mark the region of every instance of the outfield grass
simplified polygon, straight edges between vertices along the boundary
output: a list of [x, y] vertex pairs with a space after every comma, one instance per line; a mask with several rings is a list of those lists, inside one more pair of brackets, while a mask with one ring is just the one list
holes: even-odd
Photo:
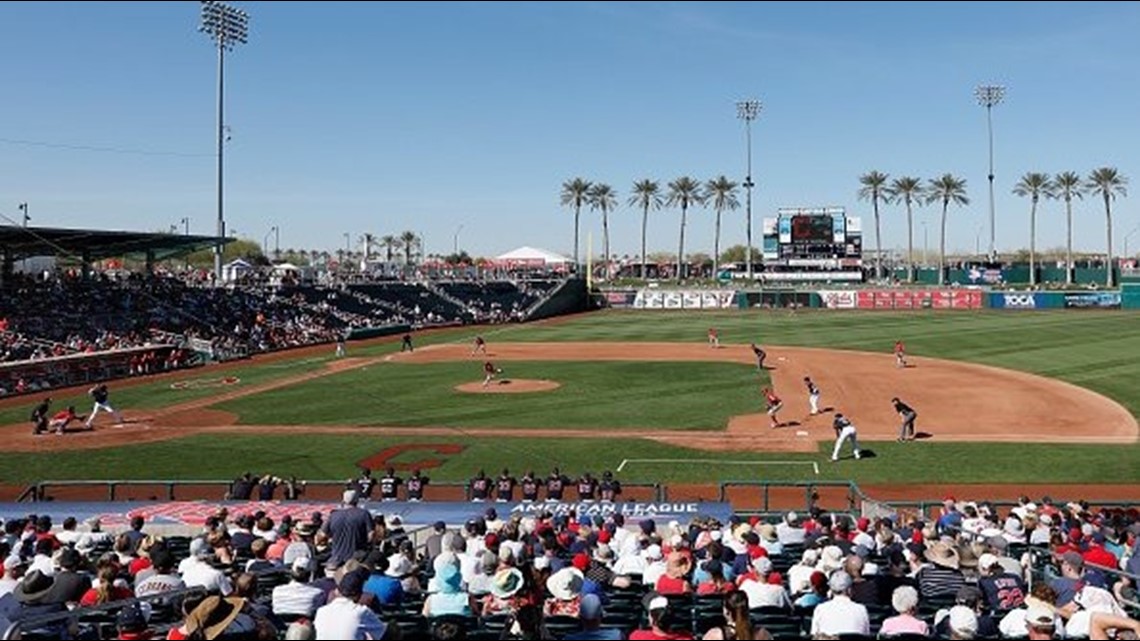
[[759, 385], [768, 381], [767, 372], [757, 373], [755, 366], [729, 363], [610, 362], [511, 362], [502, 364], [507, 378], [538, 379], [549, 378], [558, 381], [562, 387], [549, 392], [524, 394], [473, 394], [454, 391], [456, 385], [482, 380], [479, 363], [455, 362], [420, 364], [389, 362], [324, 377], [305, 383], [217, 404], [216, 408], [236, 413], [243, 424], [294, 425], [334, 424], [469, 427], [651, 428], [655, 429], [722, 430], [731, 416], [760, 411]]
[[[466, 481], [480, 468], [492, 475], [504, 466], [519, 474], [529, 468], [545, 474], [555, 465], [572, 474], [616, 469], [624, 458], [695, 459], [691, 464], [630, 464], [618, 477], [629, 483], [677, 482], [706, 483], [739, 480], [853, 480], [859, 483], [1137, 483], [1134, 449], [1076, 445], [1062, 447], [1037, 444], [887, 443], [864, 444], [875, 457], [829, 463], [830, 444], [821, 444], [818, 454], [700, 452], [644, 440], [469, 438], [458, 433], [455, 437], [404, 437], [377, 439], [346, 435], [198, 435], [165, 442], [135, 445], [116, 449], [35, 454], [0, 454], [0, 482], [29, 483], [41, 480], [118, 479], [231, 479], [247, 470], [317, 480], [347, 479], [357, 472], [355, 463], [385, 448], [406, 443], [457, 443], [467, 446], [462, 453], [448, 458], [443, 466], [426, 472], [437, 481]], [[813, 475], [810, 466], [763, 466], [763, 461], [819, 462], [820, 476]], [[756, 466], [719, 464], [715, 461], [758, 461]]]

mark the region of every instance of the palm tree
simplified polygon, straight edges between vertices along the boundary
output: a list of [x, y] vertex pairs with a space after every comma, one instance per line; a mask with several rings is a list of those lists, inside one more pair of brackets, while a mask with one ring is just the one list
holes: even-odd
[[386, 262], [391, 263], [394, 250], [399, 250], [399, 240], [395, 237], [391, 235], [384, 235], [379, 242], [380, 246], [384, 248], [386, 252]]
[[887, 191], [885, 187], [889, 176], [875, 170], [860, 176], [859, 180], [862, 185], [858, 192], [858, 199], [863, 200], [871, 200], [874, 212], [876, 243], [876, 279], [882, 278], [882, 260], [879, 203], [886, 200]]
[[405, 265], [412, 265], [412, 255], [418, 243], [418, 236], [412, 231], [406, 231], [400, 234], [399, 240], [403, 248], [405, 255]]
[[1030, 269], [1030, 287], [1037, 285], [1036, 272], [1035, 240], [1036, 236], [1036, 211], [1039, 200], [1042, 196], [1049, 198], [1053, 197], [1051, 181], [1048, 174], [1036, 172], [1025, 173], [1012, 190], [1016, 196], [1031, 196], [1030, 239], [1029, 253]]
[[579, 264], [579, 223], [581, 206], [588, 202], [588, 194], [592, 183], [581, 178], [575, 178], [563, 183], [560, 201], [563, 206], [572, 206], [575, 212], [574, 221], [574, 262], [576, 271]]
[[920, 178], [903, 176], [894, 180], [886, 191], [887, 200], [893, 202], [903, 201], [907, 207], [908, 265], [908, 282], [914, 283], [915, 273], [913, 254], [913, 227], [912, 204], [922, 204], [923, 190]]
[[665, 203], [671, 207], [680, 207], [682, 211], [679, 239], [679, 249], [677, 257], [677, 279], [680, 283], [683, 278], [684, 236], [687, 214], [687, 210], [691, 204], [701, 204], [703, 200], [700, 183], [691, 177], [683, 176], [676, 179], [668, 184], [669, 192]]
[[1090, 194], [1102, 196], [1105, 203], [1107, 242], [1107, 270], [1106, 285], [1112, 288], [1114, 279], [1113, 270], [1112, 222], [1110, 202], [1115, 199], [1116, 195], [1126, 196], [1127, 178], [1119, 173], [1115, 167], [1101, 167], [1091, 172], [1086, 181], [1086, 189]]
[[640, 275], [641, 279], [646, 279], [646, 234], [649, 209], [659, 210], [663, 204], [663, 200], [659, 192], [659, 183], [648, 178], [634, 183], [631, 196], [628, 202], [630, 206], [637, 206], [642, 208], [643, 212], [641, 231], [641, 260]]
[[592, 210], [601, 211], [603, 226], [603, 256], [605, 261], [604, 278], [608, 279], [610, 262], [609, 257], [608, 213], [617, 207], [617, 193], [609, 184], [598, 183], [591, 186], [587, 194], [589, 205]]
[[1052, 190], [1055, 197], [1064, 199], [1066, 206], [1067, 230], [1066, 263], [1066, 284], [1073, 284], [1072, 235], [1072, 215], [1071, 202], [1074, 196], [1079, 199], [1083, 197], [1082, 179], [1078, 173], [1070, 171], [1066, 171], [1055, 176], [1052, 185]]
[[952, 202], [958, 205], [966, 205], [970, 203], [966, 193], [966, 180], [958, 178], [948, 173], [936, 179], [930, 179], [926, 191], [926, 203], [935, 203], [941, 201], [943, 206], [941, 220], [940, 256], [939, 263], [939, 285], [943, 285], [945, 277], [945, 240], [948, 205]]
[[716, 212], [713, 261], [713, 277], [716, 278], [719, 271], [719, 244], [722, 212], [726, 209], [730, 211], [739, 209], [739, 201], [736, 194], [738, 185], [722, 175], [717, 178], [707, 181], [705, 188], [705, 195]]

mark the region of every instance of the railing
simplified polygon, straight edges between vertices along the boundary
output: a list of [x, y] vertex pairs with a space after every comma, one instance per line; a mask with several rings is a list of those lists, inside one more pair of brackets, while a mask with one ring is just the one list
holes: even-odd
[[760, 512], [772, 512], [772, 489], [802, 489], [804, 496], [804, 510], [810, 510], [819, 501], [820, 497], [818, 490], [822, 488], [841, 488], [846, 490], [847, 511], [855, 511], [859, 509], [859, 502], [865, 497], [854, 482], [848, 481], [788, 482], [746, 481], [727, 481], [719, 484], [718, 501], [723, 502], [728, 501], [731, 488], [759, 488], [761, 496]]

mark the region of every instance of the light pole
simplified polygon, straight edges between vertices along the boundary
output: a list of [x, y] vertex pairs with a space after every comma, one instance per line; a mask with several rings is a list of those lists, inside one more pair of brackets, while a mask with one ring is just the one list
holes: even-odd
[[753, 276], [752, 237], [752, 191], [754, 184], [752, 177], [751, 122], [757, 118], [763, 105], [759, 100], [750, 99], [736, 102], [737, 112], [737, 117], [745, 122], [747, 157], [747, 169], [746, 178], [743, 184], [746, 190], [746, 273], [750, 284]]
[[23, 216], [23, 226], [27, 229], [30, 218], [28, 211], [28, 205], [27, 201], [22, 203], [18, 204], [18, 210], [22, 212]]
[[215, 270], [217, 281], [222, 282], [222, 259], [224, 239], [226, 233], [223, 203], [223, 151], [225, 126], [224, 121], [224, 66], [225, 52], [238, 44], [246, 44], [248, 33], [248, 14], [227, 4], [210, 0], [204, 0], [201, 6], [201, 24], [198, 30], [205, 33], [216, 43], [217, 49], [217, 200], [217, 231], [218, 241], [215, 247]]
[[[265, 235], [263, 239], [263, 252], [268, 255], [268, 239], [271, 234], [278, 234], [279, 232], [278, 226], [274, 225], [270, 229]], [[277, 259], [277, 252], [276, 248], [279, 247], [279, 235], [278, 237], [278, 241], [275, 245], [275, 254], [274, 258]]]
[[1140, 230], [1140, 225], [1135, 226], [1129, 233], [1125, 235], [1124, 242], [1124, 249], [1123, 254], [1125, 258], [1129, 257], [1128, 247], [1129, 245], [1129, 239]]
[[184, 235], [189, 235], [189, 227], [190, 217], [183, 217], [180, 221], [184, 226]]
[[1002, 102], [1005, 92], [1005, 87], [1000, 85], [979, 85], [975, 90], [975, 96], [979, 104], [986, 108], [989, 149], [989, 171], [988, 175], [989, 189], [989, 208], [990, 238], [989, 251], [991, 259], [996, 256], [995, 233], [994, 171], [993, 146], [992, 108]]
[[923, 263], [924, 267], [928, 264], [928, 232], [927, 221], [922, 221], [924, 243], [923, 246]]
[[453, 256], [458, 256], [458, 237], [464, 226], [463, 224], [460, 224], [457, 229], [454, 235], [453, 252]]

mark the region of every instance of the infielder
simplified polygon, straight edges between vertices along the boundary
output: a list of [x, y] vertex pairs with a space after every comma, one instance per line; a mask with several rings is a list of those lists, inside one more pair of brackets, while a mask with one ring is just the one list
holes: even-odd
[[487, 354], [486, 343], [482, 336], [475, 336], [473, 347], [471, 354], [473, 356], [480, 352], [481, 352], [485, 355]]
[[716, 328], [709, 328], [708, 333], [708, 343], [711, 348], [719, 348], [719, 340], [718, 333]]
[[491, 361], [486, 361], [483, 366], [483, 370], [485, 374], [485, 379], [483, 383], [483, 387], [487, 387], [497, 374], [501, 374], [503, 369], [497, 368]]
[[342, 358], [346, 356], [345, 336], [342, 334], [338, 334], [336, 340], [335, 357]]
[[98, 413], [102, 411], [112, 414], [115, 420], [115, 426], [121, 427], [123, 423], [123, 416], [109, 404], [109, 392], [106, 384], [98, 384], [90, 389], [88, 393], [94, 400], [94, 406], [92, 412], [86, 419], [85, 426], [87, 429], [91, 429], [95, 418]]
[[809, 396], [810, 410], [810, 415], [817, 415], [819, 412], [820, 391], [818, 387], [810, 377], [811, 376], [805, 376], [803, 380], [807, 388]]
[[894, 352], [896, 360], [896, 366], [899, 368], [905, 368], [907, 365], [905, 355], [905, 346], [901, 340], [897, 340], [894, 346]]
[[851, 439], [854, 457], [857, 461], [861, 456], [857, 441], [857, 435], [855, 426], [841, 413], [836, 413], [833, 423], [833, 427], [836, 433], [836, 441], [831, 460], [833, 462], [838, 461], [839, 453], [845, 440]]
[[777, 414], [782, 408], [782, 401], [770, 387], [765, 387], [760, 391], [764, 394], [767, 406], [767, 413], [771, 420], [771, 428], [778, 428], [781, 424], [778, 419]]
[[757, 360], [757, 365], [758, 371], [764, 370], [764, 362], [766, 358], [766, 352], [754, 343], [750, 343], [750, 347], [754, 353]]
[[898, 441], [915, 440], [915, 422], [917, 415], [914, 409], [903, 402], [897, 397], [891, 399], [895, 411], [899, 414], [902, 419]]

